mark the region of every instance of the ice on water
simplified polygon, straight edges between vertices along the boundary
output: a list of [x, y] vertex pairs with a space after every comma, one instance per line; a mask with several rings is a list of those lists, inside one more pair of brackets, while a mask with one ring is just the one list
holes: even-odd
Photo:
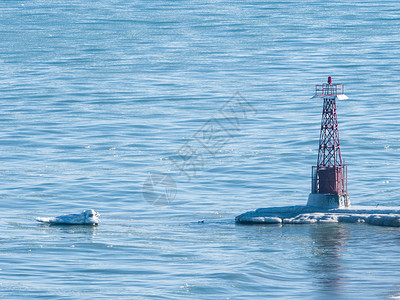
[[287, 207], [283, 207], [261, 208], [254, 211], [247, 212], [236, 217], [236, 223], [253, 224], [276, 224], [280, 223], [289, 224], [329, 223], [339, 222], [352, 223], [364, 223], [373, 225], [390, 226], [400, 227], [400, 207], [382, 207], [380, 208], [364, 206], [341, 209], [337, 208], [331, 209], [326, 209], [310, 206], [289, 206]]
[[99, 218], [100, 214], [94, 210], [92, 209], [88, 209], [79, 214], [65, 214], [60, 216], [54, 217], [40, 217], [36, 218], [37, 221], [47, 223], [54, 224], [77, 225], [98, 225], [99, 221]]

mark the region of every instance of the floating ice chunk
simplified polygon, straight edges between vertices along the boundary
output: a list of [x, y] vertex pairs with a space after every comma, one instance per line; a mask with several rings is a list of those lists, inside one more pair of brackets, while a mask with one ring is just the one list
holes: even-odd
[[339, 208], [331, 209], [326, 209], [310, 206], [290, 206], [286, 207], [281, 207], [263, 208], [253, 211], [247, 212], [236, 217], [236, 222], [246, 224], [269, 224], [273, 223], [294, 224], [328, 223], [336, 223], [340, 222], [349, 223], [365, 223], [373, 225], [400, 227], [400, 207], [382, 207], [378, 208], [374, 207], [356, 207], [340, 209]]
[[82, 213], [78, 214], [66, 214], [61, 216], [53, 217], [40, 217], [36, 218], [37, 221], [47, 223], [54, 224], [77, 225], [98, 225], [99, 221], [99, 218], [100, 214], [92, 209], [88, 209], [90, 210], [84, 210]]

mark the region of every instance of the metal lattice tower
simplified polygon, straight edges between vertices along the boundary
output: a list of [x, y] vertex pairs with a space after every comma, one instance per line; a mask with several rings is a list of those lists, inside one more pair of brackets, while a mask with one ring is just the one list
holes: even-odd
[[332, 166], [341, 166], [342, 164], [339, 136], [337, 117], [336, 108], [336, 103], [335, 98], [330, 98], [326, 97], [328, 98], [324, 98], [323, 110], [321, 124], [321, 128], [319, 144], [319, 150], [318, 155], [317, 166], [321, 166], [325, 167]]
[[341, 156], [339, 135], [336, 106], [336, 99], [343, 100], [348, 98], [344, 93], [344, 84], [332, 84], [332, 80], [330, 76], [327, 83], [320, 84], [316, 85], [316, 91], [313, 98], [323, 98], [323, 106], [317, 165], [312, 167], [312, 193], [319, 194], [342, 195], [347, 195], [347, 165], [343, 164]]

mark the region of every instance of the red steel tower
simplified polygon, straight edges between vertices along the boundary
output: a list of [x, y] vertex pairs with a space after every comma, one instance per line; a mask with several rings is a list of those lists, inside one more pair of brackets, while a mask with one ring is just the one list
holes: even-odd
[[323, 98], [323, 106], [317, 165], [312, 167], [312, 184], [311, 193], [309, 197], [307, 205], [328, 208], [345, 208], [350, 206], [350, 198], [347, 192], [347, 166], [343, 162], [341, 156], [337, 116], [336, 105], [336, 99], [342, 100], [349, 99], [344, 93], [344, 84], [332, 84], [332, 79], [328, 76], [328, 83], [318, 84], [316, 87], [314, 98]]

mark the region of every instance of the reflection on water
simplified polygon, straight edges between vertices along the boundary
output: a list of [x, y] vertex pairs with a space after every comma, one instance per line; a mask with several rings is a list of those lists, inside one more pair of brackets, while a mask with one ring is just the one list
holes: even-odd
[[82, 234], [88, 236], [96, 236], [98, 233], [98, 226], [78, 225], [53, 224], [38, 224], [46, 233], [51, 234], [57, 233], [66, 234]]
[[342, 254], [346, 247], [346, 243], [349, 238], [349, 229], [347, 226], [339, 224], [323, 224], [325, 225], [310, 226], [310, 235], [312, 239], [311, 251], [315, 258], [310, 261], [310, 271], [315, 277], [316, 282], [321, 291], [337, 297], [340, 294], [341, 287], [345, 284], [346, 277], [343, 268], [341, 258]]

